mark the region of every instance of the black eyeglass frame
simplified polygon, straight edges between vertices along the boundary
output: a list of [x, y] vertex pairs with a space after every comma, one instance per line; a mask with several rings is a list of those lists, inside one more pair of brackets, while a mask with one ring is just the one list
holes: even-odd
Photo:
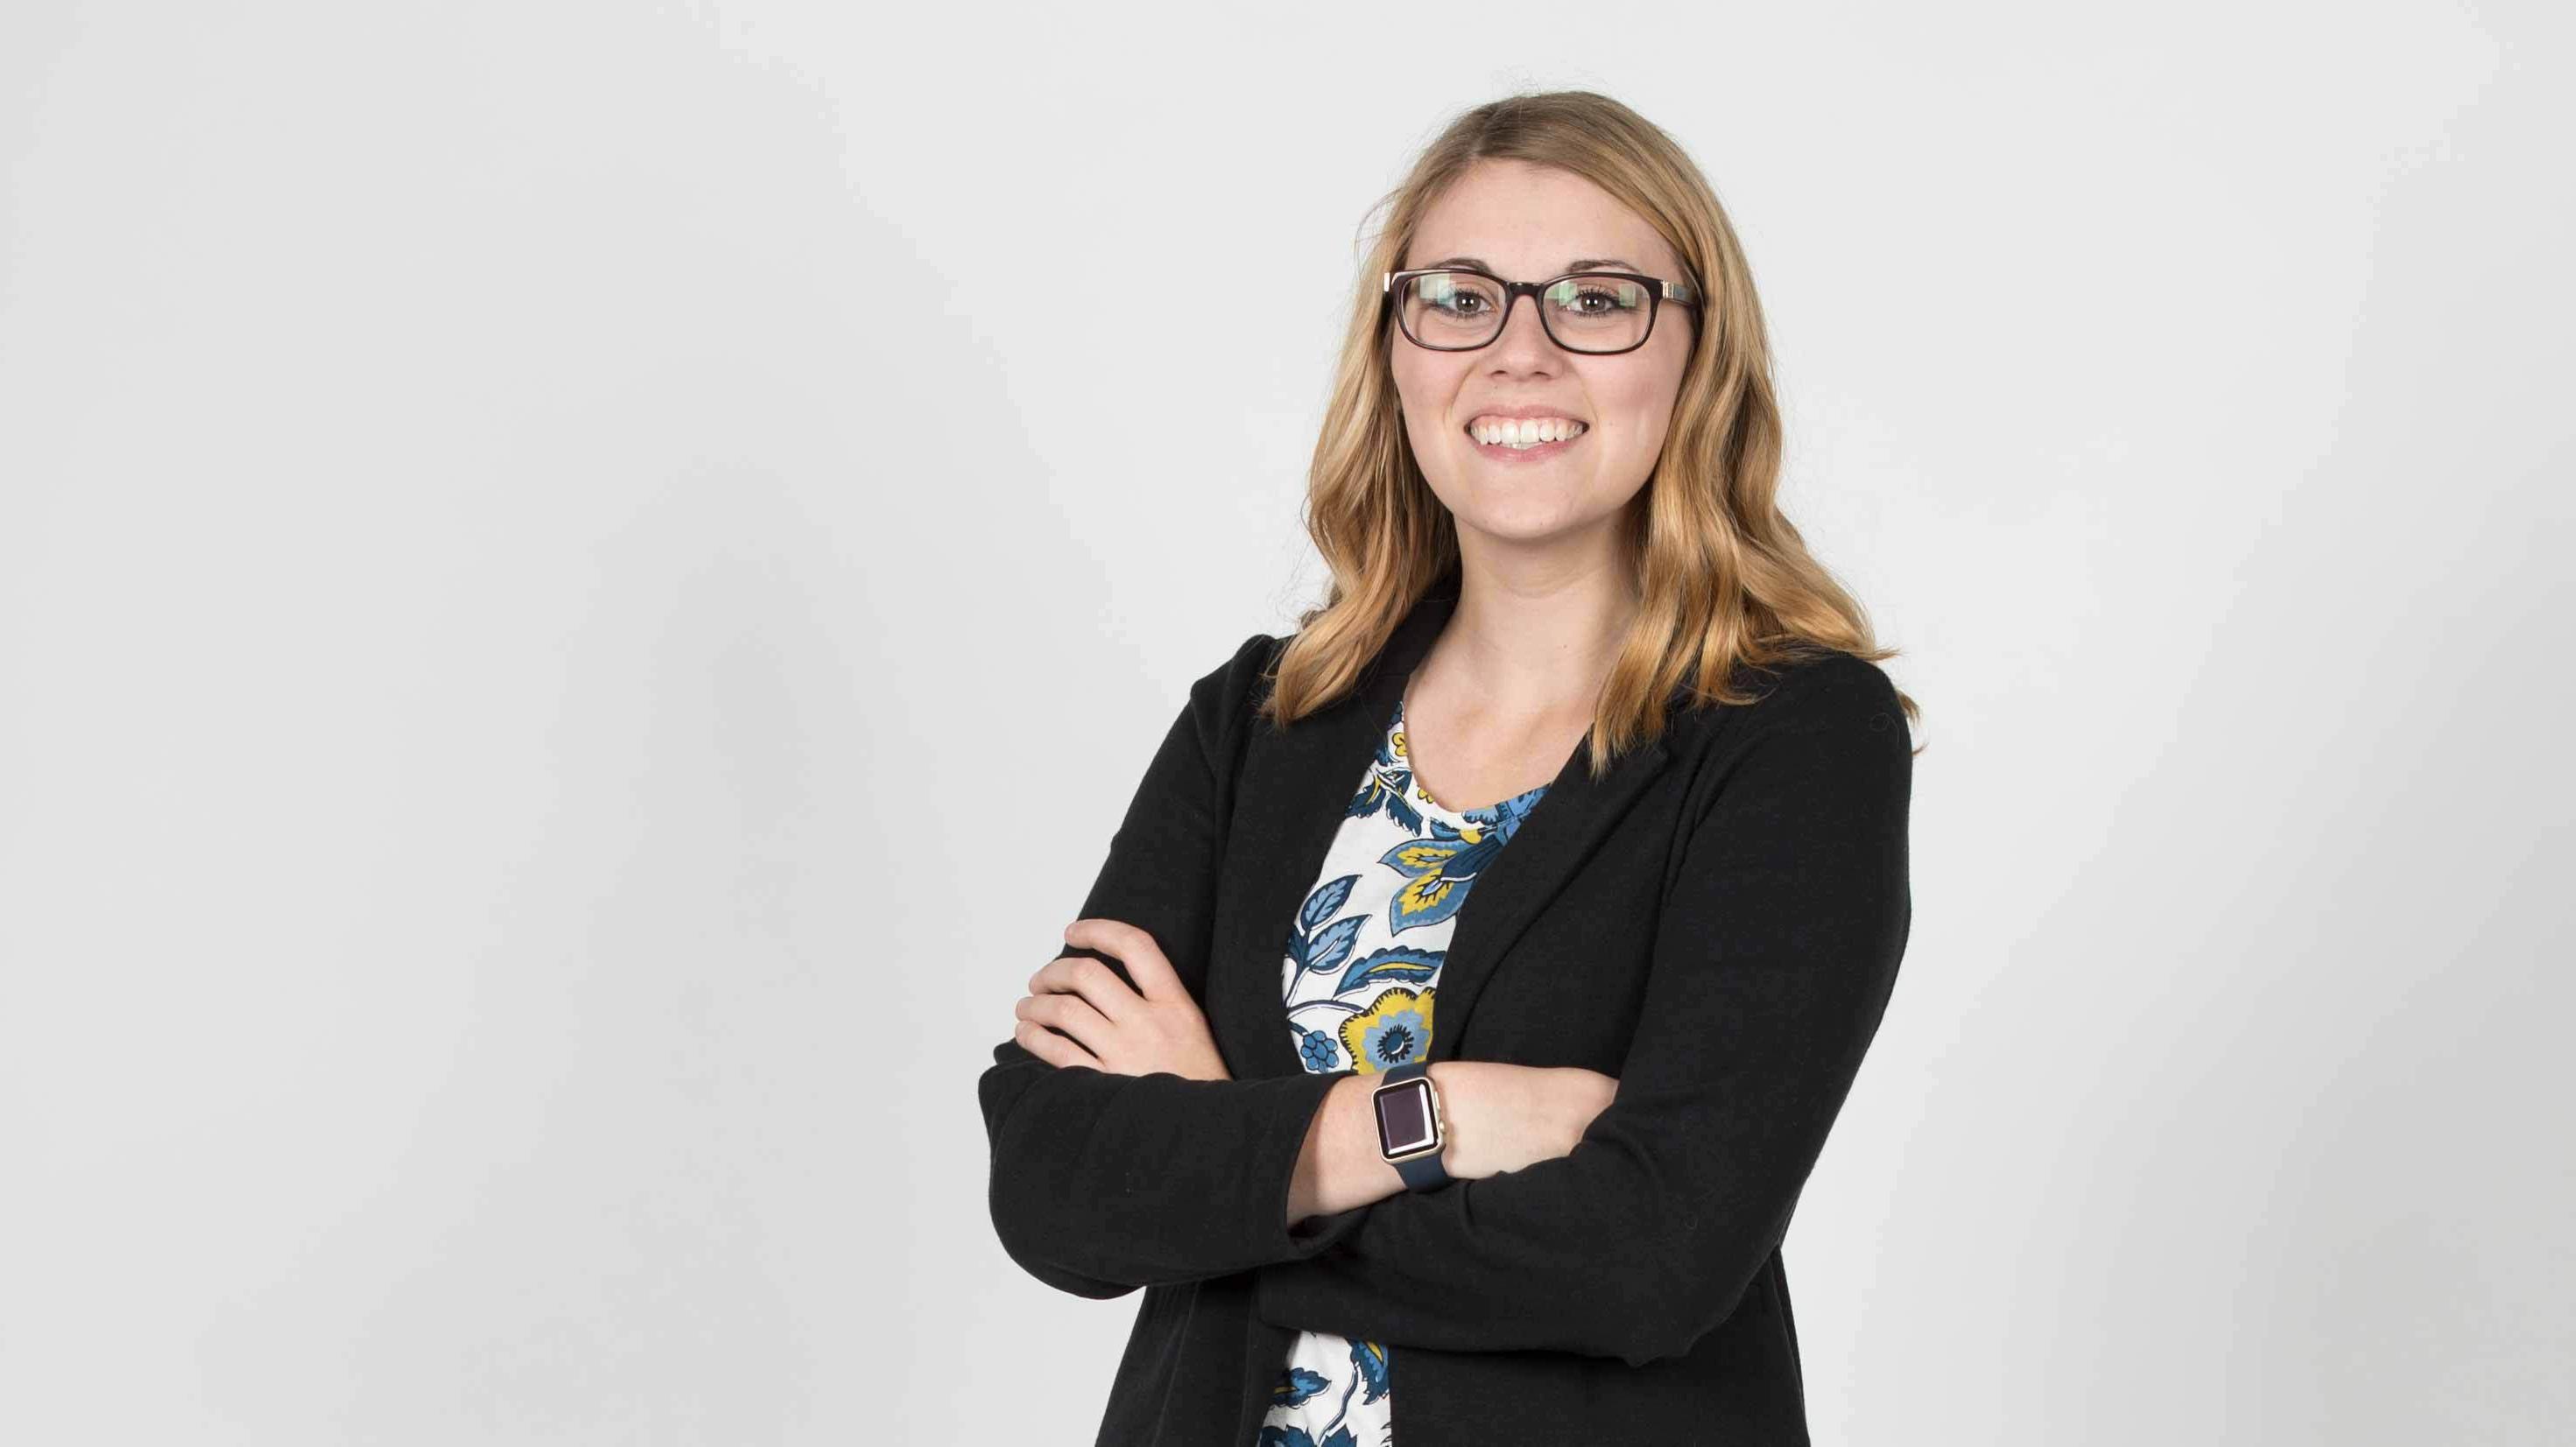
[[[1393, 271], [1382, 275], [1383, 313], [1393, 313], [1397, 328], [1407, 341], [1426, 350], [1457, 352], [1483, 349], [1497, 341], [1508, 327], [1511, 308], [1523, 294], [1529, 296], [1538, 312], [1543, 332], [1555, 346], [1581, 356], [1613, 356], [1635, 351], [1651, 339], [1662, 303], [1668, 300], [1698, 310], [1701, 300], [1691, 284], [1631, 272], [1591, 270], [1568, 273], [1543, 282], [1512, 282], [1476, 267], [1444, 266]], [[1506, 298], [1492, 336], [1481, 342], [1465, 346], [1437, 346], [1421, 342], [1404, 322], [1400, 308], [1393, 305], [1395, 287], [1417, 276], [1455, 273], [1484, 277], [1503, 289]], [[1556, 337], [1546, 318], [1544, 294], [1559, 283], [1583, 277], [1607, 277], [1644, 284], [1650, 303], [1648, 324], [1638, 341], [1626, 347], [1604, 351], [1571, 346]]]

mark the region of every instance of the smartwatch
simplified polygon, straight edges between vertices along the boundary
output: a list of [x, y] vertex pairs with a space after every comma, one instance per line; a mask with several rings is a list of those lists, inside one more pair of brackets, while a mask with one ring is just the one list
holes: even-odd
[[1428, 1061], [1413, 1061], [1386, 1071], [1372, 1094], [1382, 1157], [1396, 1168], [1410, 1191], [1429, 1191], [1448, 1184], [1453, 1180], [1440, 1161], [1446, 1144], [1445, 1121], [1436, 1087], [1428, 1072]]

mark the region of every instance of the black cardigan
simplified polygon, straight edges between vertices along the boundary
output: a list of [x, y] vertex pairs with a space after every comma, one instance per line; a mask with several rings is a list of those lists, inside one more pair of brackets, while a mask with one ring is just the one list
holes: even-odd
[[1282, 731], [1250, 713], [1281, 639], [1257, 633], [1197, 683], [1144, 776], [1079, 916], [1117, 918], [1148, 930], [1202, 1004], [1231, 1081], [1053, 1066], [1006, 1039], [977, 1083], [991, 1153], [990, 1216], [1008, 1256], [1046, 1285], [1099, 1300], [1146, 1288], [1095, 1442], [1104, 1447], [1250, 1447], [1297, 1329], [1325, 1330], [1388, 1347], [1395, 1445], [1807, 1443], [1799, 1355], [1779, 1243], [1885, 1008], [1909, 930], [1910, 737], [1888, 676], [1846, 652], [1742, 677], [1769, 693], [1755, 705], [1677, 710], [1663, 739], [1631, 750], [1595, 783], [1584, 742], [1479, 882], [1447, 948], [1429, 1057], [1590, 1068], [1620, 1078], [1616, 1098], [1566, 1157], [1285, 1226], [1287, 1187], [1313, 1117], [1339, 1075], [1308, 1072], [1278, 1007], [1282, 945], [1411, 672], [1455, 605], [1454, 586], [1418, 603], [1346, 698]]

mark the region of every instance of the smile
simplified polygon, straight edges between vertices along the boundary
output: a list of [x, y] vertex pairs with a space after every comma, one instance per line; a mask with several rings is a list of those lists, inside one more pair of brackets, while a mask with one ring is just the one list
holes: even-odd
[[1507, 419], [1479, 417], [1462, 429], [1476, 442], [1476, 450], [1482, 455], [1515, 462], [1544, 460], [1568, 450], [1589, 433], [1589, 425], [1578, 420], [1561, 418]]

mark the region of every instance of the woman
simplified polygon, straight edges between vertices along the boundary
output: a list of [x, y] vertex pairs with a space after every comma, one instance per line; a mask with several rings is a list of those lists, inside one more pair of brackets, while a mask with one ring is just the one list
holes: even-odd
[[1913, 705], [1880, 671], [1866, 621], [1775, 508], [1781, 437], [1760, 310], [1734, 232], [1698, 171], [1661, 131], [1609, 98], [1578, 92], [1506, 98], [1460, 116], [1390, 197], [1311, 474], [1309, 529], [1333, 576], [1330, 596], [1288, 640], [1257, 633], [1196, 683], [1136, 794], [1062, 953], [1037, 971], [978, 1090], [992, 1150], [991, 1213], [1004, 1248], [1040, 1281], [1091, 1298], [1147, 1289], [1096, 1440], [1104, 1444], [1805, 1443], [1796, 1337], [1778, 1244], [1886, 1004], [1911, 921], [1906, 856]]

